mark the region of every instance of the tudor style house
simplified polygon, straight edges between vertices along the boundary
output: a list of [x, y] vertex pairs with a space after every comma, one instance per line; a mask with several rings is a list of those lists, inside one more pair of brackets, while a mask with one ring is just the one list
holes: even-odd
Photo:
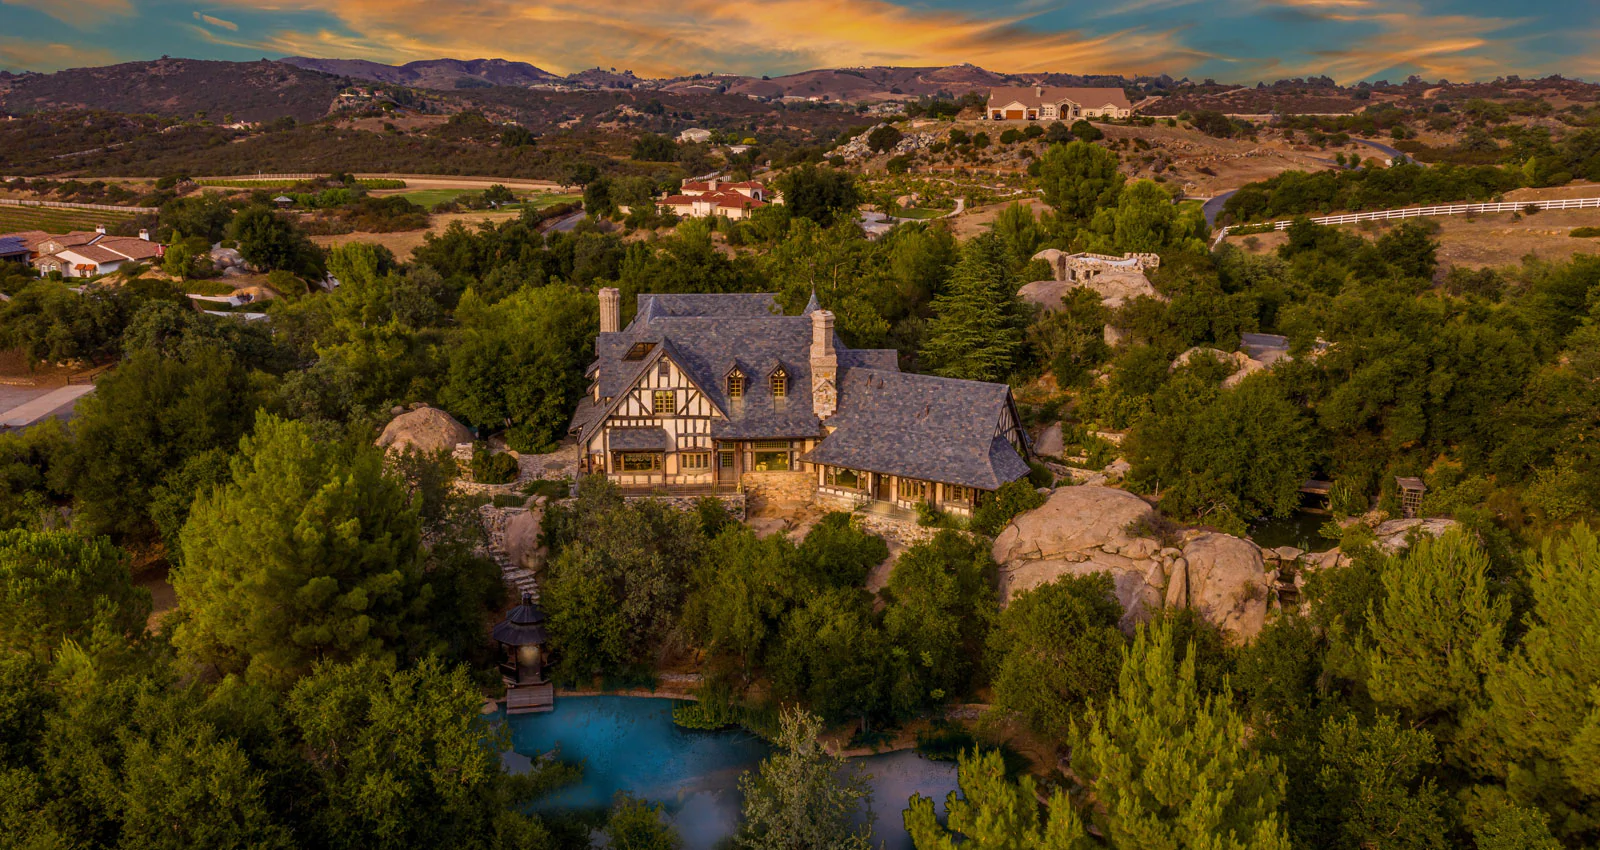
[[925, 502], [956, 514], [969, 514], [987, 493], [1028, 474], [1029, 445], [1007, 385], [901, 373], [894, 350], [852, 350], [836, 338], [833, 315], [812, 302], [801, 316], [783, 316], [772, 294], [640, 294], [634, 319], [622, 328], [619, 290], [600, 289], [600, 326], [595, 359], [587, 374], [593, 384], [570, 425], [579, 442], [583, 471], [604, 474], [625, 488], [643, 492], [686, 493], [733, 492], [752, 474], [788, 473], [806, 483], [818, 502], [847, 509], [871, 501], [912, 509]]
[[1102, 118], [1123, 119], [1133, 116], [1133, 107], [1122, 88], [1087, 88], [1037, 87], [1000, 87], [991, 89], [984, 114], [988, 120], [1061, 121], [1069, 123], [1079, 119]]

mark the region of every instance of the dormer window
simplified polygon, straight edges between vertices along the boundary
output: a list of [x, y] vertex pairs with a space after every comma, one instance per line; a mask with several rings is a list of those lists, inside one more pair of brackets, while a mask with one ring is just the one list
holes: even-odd
[[745, 388], [745, 380], [741, 371], [735, 369], [727, 375], [727, 394], [730, 399], [739, 399], [743, 397]]
[[633, 345], [624, 356], [624, 361], [638, 361], [644, 359], [653, 349], [655, 345], [653, 342], [638, 342]]
[[787, 374], [781, 367], [774, 370], [770, 378], [770, 382], [771, 392], [774, 398], [784, 398], [787, 393]]

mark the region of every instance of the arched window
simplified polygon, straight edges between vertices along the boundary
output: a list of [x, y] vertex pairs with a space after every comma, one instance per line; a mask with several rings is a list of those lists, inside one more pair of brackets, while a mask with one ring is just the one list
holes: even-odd
[[744, 394], [744, 376], [740, 370], [735, 369], [727, 375], [727, 394], [730, 399], [740, 399]]
[[780, 367], [773, 371], [770, 380], [771, 391], [774, 398], [782, 398], [786, 396], [787, 390], [787, 373]]

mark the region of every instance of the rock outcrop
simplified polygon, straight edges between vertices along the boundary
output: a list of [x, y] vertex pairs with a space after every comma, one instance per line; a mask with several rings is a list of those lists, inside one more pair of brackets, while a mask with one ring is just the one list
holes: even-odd
[[1019, 515], [996, 539], [991, 551], [1001, 570], [1002, 600], [1064, 576], [1103, 572], [1112, 575], [1116, 595], [1124, 610], [1123, 628], [1129, 629], [1163, 607], [1190, 607], [1240, 641], [1253, 637], [1263, 627], [1271, 598], [1271, 582], [1260, 548], [1250, 541], [1224, 534], [1191, 532], [1180, 546], [1166, 546], [1150, 534], [1158, 519], [1152, 506], [1132, 493], [1108, 487], [1088, 485], [1056, 488], [1042, 507]]
[[377, 446], [393, 452], [400, 452], [409, 447], [427, 453], [442, 451], [453, 451], [458, 444], [473, 442], [472, 432], [444, 411], [424, 406], [396, 416], [385, 428], [376, 442]]

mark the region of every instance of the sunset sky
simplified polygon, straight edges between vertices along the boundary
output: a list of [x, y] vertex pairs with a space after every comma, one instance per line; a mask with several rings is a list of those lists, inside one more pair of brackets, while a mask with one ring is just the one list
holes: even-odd
[[242, 60], [298, 55], [328, 58], [364, 58], [396, 64], [418, 59], [495, 57], [526, 61], [560, 74], [600, 65], [652, 77], [709, 71], [776, 75], [820, 67], [971, 63], [1002, 72], [1159, 73], [1236, 82], [1325, 74], [1343, 82], [1420, 75], [1458, 80], [1555, 73], [1600, 80], [1600, 0], [1203, 0], [1018, 0], [1014, 2], [935, 0], [557, 0], [236, 0], [201, 6], [167, 0], [0, 0], [0, 69], [43, 70], [172, 56]]

